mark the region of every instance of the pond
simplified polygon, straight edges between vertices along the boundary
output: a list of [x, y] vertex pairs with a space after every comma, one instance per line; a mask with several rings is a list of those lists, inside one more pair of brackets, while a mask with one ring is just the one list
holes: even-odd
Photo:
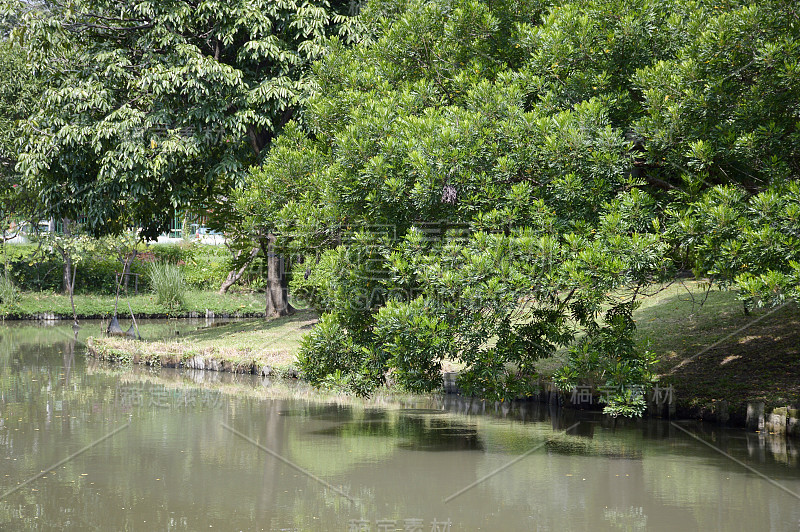
[[[0, 325], [0, 530], [12, 530], [510, 530], [800, 530], [800, 471], [797, 446], [785, 439], [695, 423], [648, 420], [625, 421], [533, 403], [497, 404], [451, 396], [417, 397], [378, 397], [368, 401], [316, 393], [300, 383], [210, 372], [111, 368], [86, 359], [82, 339], [101, 330], [102, 324], [86, 322], [76, 339], [69, 325], [39, 327], [28, 324]], [[195, 321], [141, 323], [144, 337], [167, 336], [199, 326]]]

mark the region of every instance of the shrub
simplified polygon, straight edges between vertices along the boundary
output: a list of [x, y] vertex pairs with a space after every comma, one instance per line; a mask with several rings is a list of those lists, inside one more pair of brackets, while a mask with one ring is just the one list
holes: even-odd
[[336, 316], [331, 313], [323, 316], [311, 332], [302, 339], [300, 351], [298, 355], [298, 368], [309, 382], [316, 386], [330, 387], [333, 380], [341, 387], [345, 387], [358, 395], [367, 395], [378, 384], [381, 373], [370, 357], [365, 355], [363, 348], [356, 346], [347, 330], [340, 325]]
[[60, 257], [53, 255], [45, 255], [39, 252], [39, 246], [31, 244], [15, 244], [5, 246], [5, 251], [7, 255], [11, 276], [18, 289], [25, 291], [60, 291], [62, 287], [63, 262]]
[[181, 265], [186, 284], [192, 288], [199, 289], [216, 289], [221, 285], [231, 268], [231, 254], [227, 247], [194, 243], [184, 249], [183, 258], [184, 264]]
[[377, 359], [383, 361], [393, 372], [393, 379], [403, 388], [412, 392], [430, 392], [442, 385], [441, 362], [447, 351], [447, 326], [436, 317], [426, 312], [422, 299], [419, 298], [409, 303], [404, 303], [391, 301], [378, 312], [374, 332], [378, 354]]
[[150, 285], [157, 296], [157, 304], [166, 306], [168, 309], [179, 308], [184, 305], [186, 288], [180, 268], [176, 265], [163, 262], [154, 262], [149, 265], [147, 271]]
[[184, 261], [186, 257], [186, 251], [187, 245], [177, 244], [173, 244], [152, 244], [148, 246], [148, 251], [152, 253], [157, 262], [165, 262], [173, 264], [177, 264], [181, 261]]

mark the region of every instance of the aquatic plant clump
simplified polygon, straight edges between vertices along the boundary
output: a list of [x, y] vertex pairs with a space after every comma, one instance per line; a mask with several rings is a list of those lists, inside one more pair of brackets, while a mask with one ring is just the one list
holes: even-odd
[[178, 266], [164, 262], [157, 262], [149, 264], [147, 272], [151, 287], [156, 295], [158, 304], [163, 305], [170, 309], [174, 309], [182, 307], [185, 303], [185, 297], [186, 287], [181, 270]]

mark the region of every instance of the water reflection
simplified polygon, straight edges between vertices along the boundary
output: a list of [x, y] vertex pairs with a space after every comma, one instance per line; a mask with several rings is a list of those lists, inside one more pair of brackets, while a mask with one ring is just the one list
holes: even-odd
[[[453, 530], [603, 530], [798, 529], [800, 507], [792, 497], [662, 420], [614, 421], [597, 414], [564, 410], [542, 403], [499, 404], [455, 396], [376, 399], [368, 403], [336, 396], [323, 402], [301, 383], [214, 372], [109, 368], [84, 358], [80, 337], [31, 328], [27, 331], [0, 329], [0, 494], [130, 421], [127, 428], [0, 501], [0, 529], [194, 530], [212, 528], [252, 530], [346, 530], [360, 519], [377, 531], [379, 522], [424, 523], [424, 530], [449, 519]], [[689, 422], [682, 426], [793, 490], [800, 491], [797, 444], [779, 438]], [[223, 422], [355, 498], [353, 503], [222, 427]], [[474, 483], [473, 487], [446, 503], [445, 498]], [[536, 448], [510, 468], [503, 466]]]

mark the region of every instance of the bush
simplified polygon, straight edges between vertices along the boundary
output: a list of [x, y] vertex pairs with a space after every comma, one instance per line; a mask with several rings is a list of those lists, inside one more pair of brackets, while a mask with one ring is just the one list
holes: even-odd
[[339, 387], [344, 387], [359, 395], [368, 395], [380, 381], [381, 372], [370, 356], [365, 356], [364, 350], [356, 345], [346, 329], [339, 324], [338, 319], [334, 314], [325, 314], [311, 332], [302, 339], [300, 351], [298, 355], [298, 368], [309, 382], [315, 386], [332, 387], [333, 382]]
[[[226, 247], [197, 244], [154, 244], [139, 254], [130, 267], [131, 273], [140, 275], [139, 290], [156, 289], [149, 281], [149, 265], [154, 262], [176, 265], [182, 270], [184, 285], [188, 288], [204, 290], [219, 288], [232, 266], [232, 256]], [[35, 244], [15, 244], [5, 246], [5, 252], [12, 280], [20, 291], [40, 291], [61, 292], [63, 288], [63, 260], [57, 253], [49, 252]], [[76, 271], [75, 292], [85, 294], [94, 293], [113, 295], [116, 290], [116, 275], [124, 267], [113, 253], [95, 253], [80, 257]], [[134, 289], [135, 281], [132, 277], [129, 281], [129, 292]]]
[[383, 361], [393, 372], [393, 377], [399, 386], [411, 392], [429, 392], [442, 386], [441, 362], [447, 352], [447, 326], [435, 316], [426, 313], [422, 299], [418, 298], [410, 303], [390, 302], [378, 312], [374, 331], [378, 353], [377, 359]]
[[84, 257], [77, 263], [75, 286], [76, 293], [91, 293], [114, 294], [116, 290], [116, 273], [122, 271], [122, 266], [120, 262], [114, 259], [102, 256], [96, 256], [92, 257]]
[[15, 244], [4, 246], [12, 279], [19, 289], [25, 291], [51, 291], [56, 292], [62, 289], [63, 260], [53, 255], [45, 256], [37, 252], [39, 246], [30, 244]]
[[[64, 264], [62, 258], [52, 251], [47, 253], [37, 245], [23, 244], [17, 244], [7, 247], [8, 263], [12, 279], [21, 291], [44, 291], [61, 292], [63, 288], [63, 272]], [[116, 289], [115, 273], [122, 271], [122, 265], [115, 257], [98, 253], [81, 257], [77, 264], [75, 286], [76, 293], [89, 293], [114, 294]], [[141, 261], [134, 261], [131, 267], [131, 273], [146, 273]]]
[[147, 250], [153, 254], [156, 262], [164, 262], [172, 264], [177, 264], [182, 261], [185, 261], [187, 245], [183, 244], [152, 244], [148, 246]]
[[176, 265], [163, 262], [156, 262], [150, 264], [147, 271], [150, 285], [157, 296], [157, 304], [166, 306], [168, 309], [179, 308], [184, 305], [186, 288], [180, 268]]
[[186, 284], [192, 288], [201, 289], [216, 289], [221, 285], [231, 268], [232, 255], [225, 246], [206, 245], [194, 243], [184, 249], [182, 268]]

